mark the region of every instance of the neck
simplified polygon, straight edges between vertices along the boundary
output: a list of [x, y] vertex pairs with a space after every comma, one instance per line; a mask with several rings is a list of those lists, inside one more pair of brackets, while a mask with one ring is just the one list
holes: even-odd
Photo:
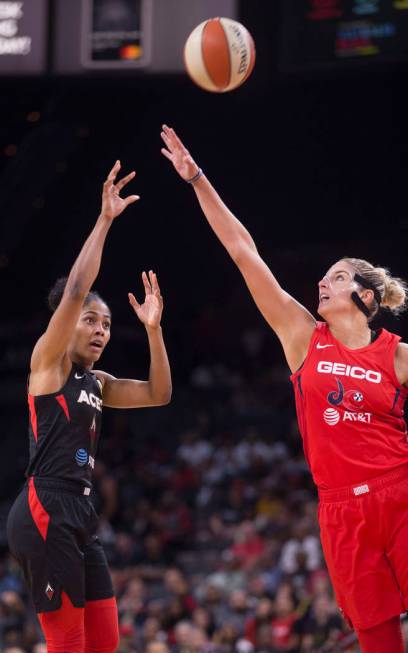
[[327, 320], [330, 331], [334, 337], [346, 346], [352, 349], [357, 349], [368, 345], [371, 341], [371, 330], [365, 316], [361, 312], [361, 315], [337, 316], [335, 321]]
[[69, 352], [69, 358], [71, 359], [72, 363], [74, 363], [82, 368], [87, 370], [89, 371], [91, 370], [93, 366], [93, 362], [85, 359], [78, 354], [74, 352]]

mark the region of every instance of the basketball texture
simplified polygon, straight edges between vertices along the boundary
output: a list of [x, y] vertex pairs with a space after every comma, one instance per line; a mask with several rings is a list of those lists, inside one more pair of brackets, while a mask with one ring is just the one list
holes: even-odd
[[209, 19], [198, 25], [191, 33], [186, 42], [184, 50], [184, 59], [187, 72], [193, 81], [199, 86], [205, 90], [213, 92], [224, 92], [232, 90], [244, 83], [251, 73], [255, 63], [255, 48], [253, 39], [247, 29], [235, 20], [223, 17]]

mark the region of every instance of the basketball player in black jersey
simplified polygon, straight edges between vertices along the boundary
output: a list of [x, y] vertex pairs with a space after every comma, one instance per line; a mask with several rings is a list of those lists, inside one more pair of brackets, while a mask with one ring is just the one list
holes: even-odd
[[105, 372], [93, 370], [110, 338], [111, 315], [108, 306], [91, 287], [98, 274], [105, 239], [113, 222], [138, 196], [120, 197], [120, 192], [134, 176], [134, 172], [114, 183], [121, 166], [118, 160], [104, 183], [101, 213], [71, 270], [60, 297], [53, 296], [55, 310], [46, 330], [34, 347], [28, 388], [30, 456], [26, 484], [10, 511], [7, 528], [10, 549], [22, 567], [46, 638], [48, 653], [114, 653], [118, 644], [117, 610], [105, 555], [96, 535], [97, 517], [89, 497], [92, 487], [91, 480], [100, 430], [103, 405], [118, 408], [164, 405], [169, 402], [171, 395], [171, 379], [169, 365], [160, 325], [163, 306], [156, 274], [142, 275], [146, 300], [140, 305], [131, 293], [128, 300], [146, 329], [150, 348], [151, 363], [148, 381], [116, 378]]

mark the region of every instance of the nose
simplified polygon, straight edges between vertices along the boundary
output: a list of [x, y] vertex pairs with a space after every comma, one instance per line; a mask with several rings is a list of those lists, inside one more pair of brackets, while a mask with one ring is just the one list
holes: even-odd
[[95, 335], [103, 336], [104, 334], [104, 330], [101, 323], [97, 323], [95, 327]]
[[320, 288], [327, 288], [331, 285], [327, 276], [325, 276], [319, 281], [318, 286]]

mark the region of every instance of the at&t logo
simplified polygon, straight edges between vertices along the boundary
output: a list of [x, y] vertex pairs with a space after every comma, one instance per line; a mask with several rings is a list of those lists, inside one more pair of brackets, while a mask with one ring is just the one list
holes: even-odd
[[324, 411], [323, 416], [324, 420], [327, 424], [331, 426], [335, 425], [339, 422], [340, 416], [340, 414], [336, 409], [332, 408], [328, 408]]
[[88, 462], [88, 454], [86, 450], [82, 448], [81, 448], [76, 451], [75, 458], [76, 461], [79, 466], [83, 466], [87, 464]]
[[87, 464], [93, 469], [94, 469], [95, 463], [95, 459], [90, 455], [88, 455], [88, 453], [85, 448], [81, 448], [76, 451], [75, 455], [75, 459], [78, 466], [82, 467]]
[[[342, 420], [344, 422], [357, 422], [361, 423], [370, 424], [372, 420], [372, 414], [368, 412], [356, 412], [346, 411], [343, 413]], [[330, 426], [335, 426], [340, 421], [341, 417], [339, 411], [333, 408], [327, 408], [323, 414], [323, 418], [326, 424]]]

